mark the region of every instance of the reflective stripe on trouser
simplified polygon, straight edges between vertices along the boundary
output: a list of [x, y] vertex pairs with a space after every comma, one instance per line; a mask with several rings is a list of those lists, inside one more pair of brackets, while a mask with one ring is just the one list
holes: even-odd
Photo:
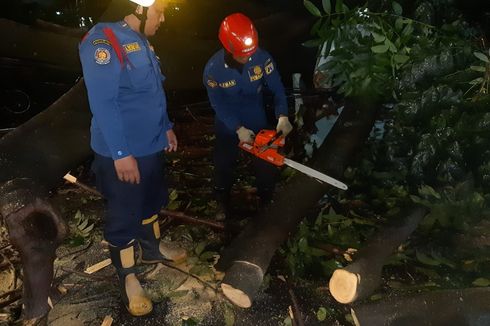
[[[239, 154], [238, 139], [236, 135], [216, 134], [214, 154], [214, 163], [215, 167], [214, 172], [215, 192], [221, 192], [218, 196], [225, 194], [229, 194], [235, 178], [235, 171], [237, 163], [237, 159]], [[273, 165], [257, 157], [252, 157], [252, 163], [254, 172], [256, 179], [256, 184], [258, 191], [258, 195], [261, 199], [266, 201], [271, 199], [275, 185], [276, 180], [278, 173], [278, 169]], [[244, 155], [252, 155], [245, 152]]]
[[110, 243], [116, 246], [121, 246], [126, 244], [133, 239], [137, 239], [141, 237], [143, 232], [142, 221], [146, 218], [151, 217], [159, 212], [162, 206], [166, 205], [168, 198], [168, 191], [164, 171], [164, 165], [165, 163], [163, 153], [157, 153], [144, 157], [136, 158], [141, 178], [140, 184], [132, 184], [120, 181], [117, 176], [114, 166], [114, 161], [110, 158], [95, 154], [95, 156], [92, 168], [96, 176], [97, 188], [103, 195], [107, 201], [104, 232], [105, 239]]

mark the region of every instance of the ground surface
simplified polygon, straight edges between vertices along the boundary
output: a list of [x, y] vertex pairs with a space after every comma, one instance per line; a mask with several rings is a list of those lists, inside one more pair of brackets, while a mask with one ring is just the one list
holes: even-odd
[[[109, 257], [102, 235], [104, 204], [102, 199], [73, 185], [61, 183], [53, 192], [52, 201], [60, 208], [70, 227], [70, 236], [58, 250], [55, 262], [55, 276], [52, 299], [54, 306], [49, 315], [49, 326], [100, 325], [106, 315], [114, 319], [113, 325], [280, 325], [290, 325], [288, 307], [292, 306], [291, 295], [285, 283], [276, 277], [285, 271], [280, 267], [272, 268], [260, 293], [251, 309], [240, 309], [232, 306], [217, 289], [222, 275], [214, 270], [213, 265], [224, 245], [256, 214], [256, 200], [253, 179], [246, 172], [246, 155], [239, 168], [240, 175], [233, 193], [234, 218], [229, 222], [232, 232], [226, 236], [207, 227], [185, 225], [162, 219], [161, 223], [165, 239], [187, 249], [189, 257], [185, 262], [175, 265], [177, 269], [162, 265], [147, 265], [138, 267], [139, 278], [155, 303], [154, 311], [150, 316], [142, 318], [132, 318], [120, 303], [114, 268], [110, 265], [91, 275], [84, 274], [85, 269]], [[169, 208], [212, 221], [216, 206], [213, 201], [211, 187], [212, 168], [211, 163], [212, 134], [211, 130], [212, 122], [209, 118], [189, 114], [190, 120], [176, 129], [180, 145], [179, 153], [168, 156], [169, 186], [171, 190]], [[5, 229], [2, 229], [1, 254], [5, 263], [0, 264], [0, 295], [14, 290], [15, 296], [3, 296], [14, 301], [9, 305], [4, 304], [0, 319], [0, 323], [11, 324], [20, 316], [21, 272], [20, 260], [14, 249], [7, 243]], [[330, 302], [325, 284], [295, 284], [292, 292], [296, 296], [306, 325], [325, 325], [330, 323], [317, 321], [316, 313], [321, 306], [328, 306]], [[90, 171], [90, 161], [71, 172], [90, 187], [94, 184]]]

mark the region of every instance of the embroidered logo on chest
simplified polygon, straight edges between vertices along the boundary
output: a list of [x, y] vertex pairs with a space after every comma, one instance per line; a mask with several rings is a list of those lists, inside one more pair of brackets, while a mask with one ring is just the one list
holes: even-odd
[[248, 71], [250, 81], [256, 81], [262, 78], [263, 76], [262, 68], [259, 66], [254, 66], [248, 69]]
[[228, 88], [232, 87], [236, 85], [236, 80], [232, 80], [228, 81], [219, 83], [219, 86], [223, 88]]
[[140, 45], [136, 42], [132, 42], [134, 43], [124, 44], [123, 46], [126, 52], [126, 53], [130, 53], [138, 51], [142, 50], [141, 49]]

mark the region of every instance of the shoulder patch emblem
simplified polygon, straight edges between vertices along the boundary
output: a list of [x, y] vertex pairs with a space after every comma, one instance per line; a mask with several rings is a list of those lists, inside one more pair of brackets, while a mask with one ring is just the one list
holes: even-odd
[[134, 43], [124, 44], [123, 46], [126, 52], [126, 53], [137, 52], [135, 51], [140, 51], [141, 49], [140, 45], [136, 42], [132, 42]]
[[218, 83], [215, 81], [211, 79], [208, 79], [207, 81], [207, 85], [212, 88], [213, 88], [217, 87]]
[[263, 76], [262, 68], [261, 67], [257, 65], [257, 66], [250, 67], [248, 71], [249, 77], [251, 82], [256, 81], [262, 78]]
[[92, 43], [94, 46], [100, 44], [104, 44], [110, 46], [111, 46], [111, 44], [108, 40], [104, 39], [96, 39], [92, 41]]
[[95, 60], [97, 64], [102, 64], [100, 65], [108, 64], [110, 61], [111, 56], [109, 50], [108, 50], [104, 48], [97, 48], [94, 55]]
[[236, 85], [236, 80], [230, 80], [225, 82], [219, 83], [219, 86], [223, 88], [228, 88], [232, 87]]
[[274, 66], [272, 61], [268, 63], [265, 67], [265, 71], [267, 75], [270, 75], [274, 70]]

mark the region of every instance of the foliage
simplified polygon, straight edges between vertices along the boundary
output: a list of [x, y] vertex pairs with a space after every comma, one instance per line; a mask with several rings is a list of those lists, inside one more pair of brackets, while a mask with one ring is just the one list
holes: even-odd
[[[445, 1], [420, 1], [413, 18], [403, 16], [403, 8], [395, 1], [388, 11], [376, 13], [365, 7], [349, 8], [340, 1], [335, 1], [335, 9], [329, 0], [324, 0], [321, 8], [308, 1], [304, 1], [305, 6], [318, 20], [312, 30], [316, 38], [304, 45], [314, 46], [323, 45], [332, 50], [324, 52], [326, 62], [321, 68], [339, 93], [350, 96], [362, 96], [373, 92], [384, 105], [383, 118], [384, 131], [381, 136], [374, 134], [359, 155], [360, 163], [347, 169], [344, 176], [351, 189], [343, 195], [344, 215], [322, 211], [315, 222], [304, 222], [295, 237], [290, 239], [284, 253], [292, 274], [303, 275], [318, 270], [327, 275], [337, 266], [348, 262], [345, 256], [320, 254], [315, 250], [318, 243], [328, 243], [344, 248], [358, 248], [375, 228], [380, 216], [387, 218], [402, 216], [413, 203], [428, 207], [430, 211], [412, 241], [395, 253], [389, 263], [393, 271], [410, 265], [415, 278], [427, 280], [421, 286], [456, 286], [487, 283], [476, 276], [490, 269], [490, 256], [466, 258], [458, 257], [448, 241], [457, 234], [463, 234], [490, 216], [490, 97], [488, 93], [490, 77], [490, 51], [471, 41], [476, 32], [463, 21], [445, 22], [439, 26], [428, 26], [439, 21], [433, 19], [434, 9]], [[370, 224], [358, 224], [355, 219], [359, 216]], [[450, 269], [452, 277], [442, 277]], [[398, 281], [392, 280], [390, 287], [396, 287]], [[451, 18], [456, 16], [450, 7]]]
[[81, 213], [78, 209], [73, 219], [69, 221], [70, 235], [68, 241], [70, 245], [75, 246], [83, 245], [86, 241], [86, 240], [90, 238], [92, 231], [94, 227], [94, 223], [91, 223], [91, 218]]
[[[331, 275], [335, 269], [340, 268], [350, 259], [350, 255], [355, 249], [359, 247], [361, 242], [373, 232], [374, 226], [373, 222], [358, 215], [354, 211], [349, 212], [349, 217], [337, 214], [329, 206], [316, 217], [314, 222], [305, 221], [300, 224], [299, 229], [295, 236], [288, 240], [286, 249], [280, 251], [285, 256], [288, 267], [292, 274], [296, 276], [303, 276], [310, 274], [323, 277]], [[324, 248], [326, 243], [343, 248], [355, 248], [344, 252], [329, 251], [328, 248]]]
[[[305, 43], [305, 46], [320, 46], [320, 57], [324, 63], [318, 67], [318, 71], [324, 71], [327, 78], [326, 84], [332, 87], [338, 87], [338, 92], [350, 96], [373, 96], [386, 100], [392, 96], [396, 98], [396, 85], [402, 85], [424, 76], [424, 70], [443, 66], [428, 63], [444, 63], [449, 67], [459, 63], [461, 59], [455, 60], [455, 55], [467, 56], [472, 51], [465, 38], [472, 32], [458, 21], [438, 28], [421, 21], [403, 15], [403, 7], [394, 0], [389, 11], [373, 12], [367, 6], [348, 8], [341, 0], [335, 1], [335, 9], [332, 10], [330, 0], [323, 0], [322, 11], [311, 2], [304, 0], [305, 7], [319, 19], [312, 28], [312, 33], [316, 38]], [[399, 83], [399, 73], [408, 67], [413, 69], [412, 80]], [[448, 70], [441, 69], [441, 74]]]
[[481, 96], [489, 94], [490, 84], [490, 58], [489, 60], [490, 52], [490, 48], [487, 55], [481, 52], [474, 52], [475, 57], [476, 57], [480, 60], [479, 65], [471, 66], [470, 69], [479, 72], [483, 75], [469, 82], [472, 86], [469, 91], [474, 87], [478, 90], [473, 99], [476, 100]]
[[317, 38], [306, 43], [305, 46], [316, 46], [324, 44], [326, 61], [319, 69], [326, 70], [332, 86], [339, 87], [339, 92], [348, 95], [360, 95], [375, 94], [382, 97], [386, 92], [390, 95], [397, 71], [409, 61], [413, 46], [418, 42], [420, 36], [428, 36], [432, 31], [432, 26], [402, 16], [402, 7], [394, 1], [391, 13], [381, 13], [371, 12], [368, 7], [348, 8], [341, 0], [335, 1], [335, 7], [333, 11], [330, 0], [323, 1], [323, 14], [311, 1], [305, 0], [304, 3], [307, 9], [315, 16], [319, 18], [311, 31]]

